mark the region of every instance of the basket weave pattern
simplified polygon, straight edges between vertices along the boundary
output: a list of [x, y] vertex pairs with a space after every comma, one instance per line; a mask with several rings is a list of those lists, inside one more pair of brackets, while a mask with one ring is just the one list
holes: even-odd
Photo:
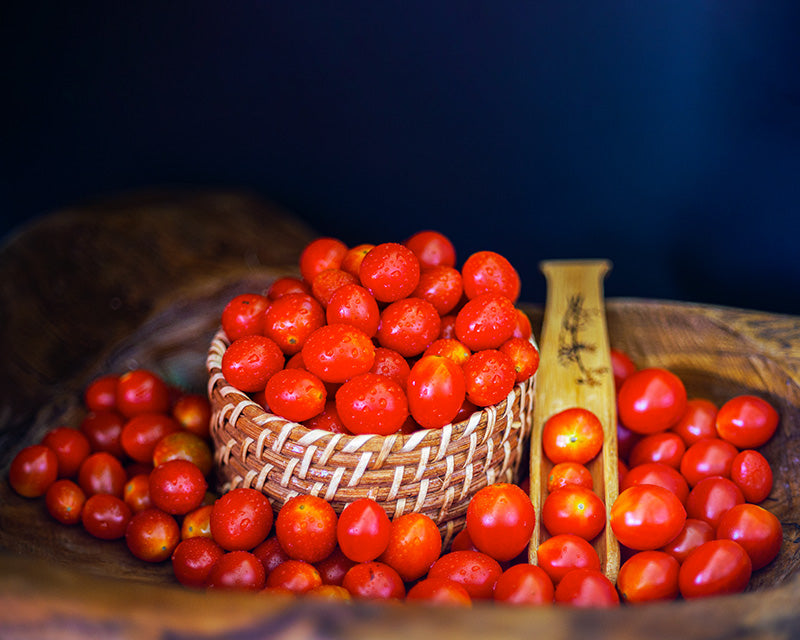
[[325, 498], [339, 514], [349, 502], [368, 496], [383, 506], [390, 518], [416, 510], [430, 516], [440, 528], [446, 546], [463, 526], [469, 499], [482, 487], [499, 481], [514, 482], [530, 431], [533, 400], [533, 379], [517, 385], [504, 401], [475, 413], [467, 420], [438, 429], [425, 429], [411, 434], [375, 435], [347, 435], [310, 429], [267, 412], [247, 395], [229, 384], [221, 371], [221, 359], [230, 342], [221, 329], [213, 339], [207, 357], [208, 391], [213, 410], [211, 431], [215, 447], [215, 461], [223, 492], [240, 486], [258, 489], [270, 498], [277, 511], [293, 495], [312, 494]]

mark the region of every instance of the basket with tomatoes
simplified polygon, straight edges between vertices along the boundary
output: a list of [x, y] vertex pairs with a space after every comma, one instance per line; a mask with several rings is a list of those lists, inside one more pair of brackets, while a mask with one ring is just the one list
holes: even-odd
[[324, 236], [309, 243], [299, 257], [299, 274], [280, 277], [260, 292], [242, 293], [230, 299], [221, 313], [220, 327], [207, 352], [208, 391], [213, 410], [211, 430], [222, 491], [242, 486], [260, 489], [279, 508], [294, 495], [309, 494], [324, 497], [338, 512], [358, 498], [372, 497], [392, 518], [412, 511], [427, 514], [438, 524], [446, 544], [463, 526], [469, 500], [480, 488], [498, 481], [515, 481], [531, 425], [533, 379], [540, 359], [528, 316], [516, 305], [521, 285], [518, 273], [505, 256], [493, 251], [477, 251], [457, 267], [454, 244], [443, 233], [425, 230], [404, 241], [348, 246], [338, 239]]

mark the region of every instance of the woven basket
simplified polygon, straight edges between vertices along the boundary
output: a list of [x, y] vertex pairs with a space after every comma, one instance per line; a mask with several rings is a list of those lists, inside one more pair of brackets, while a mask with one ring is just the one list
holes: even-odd
[[438, 524], [445, 547], [464, 525], [468, 501], [479, 489], [495, 482], [515, 480], [530, 432], [533, 400], [533, 378], [516, 386], [504, 401], [475, 413], [467, 420], [438, 429], [426, 429], [411, 434], [379, 435], [346, 435], [308, 428], [267, 412], [251, 398], [228, 383], [221, 372], [221, 359], [230, 342], [221, 329], [212, 340], [207, 356], [208, 392], [213, 409], [211, 432], [215, 447], [215, 460], [222, 492], [241, 486], [256, 488], [268, 496], [277, 511], [289, 498], [299, 494], [312, 494], [325, 498], [339, 514], [349, 502], [368, 496], [382, 505], [390, 518], [414, 511], [428, 515]]

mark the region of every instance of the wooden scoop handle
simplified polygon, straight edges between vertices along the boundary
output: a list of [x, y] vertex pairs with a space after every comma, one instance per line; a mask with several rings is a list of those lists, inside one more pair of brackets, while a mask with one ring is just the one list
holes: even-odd
[[[612, 266], [608, 260], [565, 261], [544, 261], [539, 265], [547, 281], [547, 295], [540, 342], [540, 365], [536, 375], [530, 462], [530, 492], [536, 511], [536, 522], [529, 549], [529, 562], [536, 564], [538, 545], [549, 536], [541, 522], [541, 508], [547, 493], [547, 479], [552, 465], [542, 453], [542, 428], [549, 417], [567, 408], [582, 407], [594, 412], [604, 427], [604, 441], [601, 453], [587, 464], [594, 481], [594, 491], [604, 500], [607, 516], [618, 494], [618, 462], [616, 400], [603, 296], [603, 279]], [[602, 570], [608, 578], [615, 582], [620, 562], [619, 546], [608, 524], [592, 543], [600, 556]]]

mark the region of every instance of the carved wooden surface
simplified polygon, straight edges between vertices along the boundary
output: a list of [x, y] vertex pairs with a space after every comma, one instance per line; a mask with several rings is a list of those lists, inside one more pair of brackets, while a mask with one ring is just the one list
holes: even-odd
[[[773, 314], [668, 302], [616, 299], [606, 302], [610, 343], [627, 351], [639, 366], [658, 365], [671, 368], [686, 381], [690, 394], [721, 402], [736, 393], [755, 392], [773, 401], [783, 417], [778, 434], [763, 450], [775, 466], [776, 484], [766, 504], [784, 524], [784, 544], [779, 559], [753, 575], [749, 592], [738, 596], [599, 611], [566, 610], [561, 608], [521, 609], [481, 604], [458, 614], [436, 607], [366, 604], [343, 605], [298, 598], [286, 600], [252, 595], [190, 592], [176, 584], [168, 566], [136, 562], [120, 542], [99, 542], [78, 529], [54, 525], [39, 501], [25, 500], [10, 492], [5, 481], [8, 464], [17, 450], [60, 421], [74, 425], [80, 414], [80, 392], [96, 374], [137, 365], [151, 366], [185, 388], [203, 388], [205, 353], [222, 305], [234, 292], [264, 288], [279, 274], [293, 271], [300, 248], [314, 233], [284, 211], [241, 194], [159, 193], [133, 197], [50, 215], [8, 242], [0, 254], [0, 343], [4, 353], [0, 377], [0, 638], [124, 638], [406, 638], [411, 636], [453, 638], [519, 637], [576, 638], [791, 638], [800, 636], [800, 554], [796, 554], [800, 525], [798, 465], [800, 458], [800, 319]], [[537, 337], [541, 331], [542, 307], [527, 304]]]

